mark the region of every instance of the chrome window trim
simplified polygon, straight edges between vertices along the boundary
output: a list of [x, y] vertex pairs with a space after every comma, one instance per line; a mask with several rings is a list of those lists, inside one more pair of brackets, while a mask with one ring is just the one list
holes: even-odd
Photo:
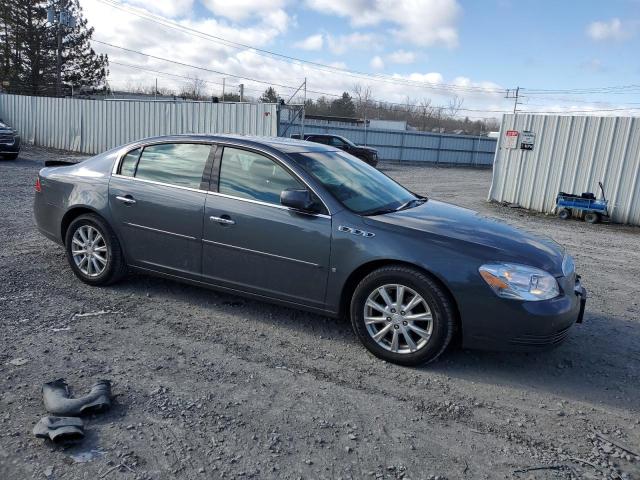
[[208, 193], [206, 190], [196, 189], [188, 187], [172, 184], [139, 178], [133, 177], [117, 174], [112, 174], [112, 177], [120, 178], [134, 181], [163, 186], [175, 188], [204, 194]]
[[[323, 218], [331, 218], [331, 212], [326, 203], [318, 193], [305, 181], [301, 178], [287, 166], [273, 157], [271, 153], [258, 147], [250, 146], [238, 143], [224, 141], [206, 140], [199, 141], [195, 140], [176, 141], [174, 140], [167, 140], [165, 141], [156, 141], [148, 143], [140, 142], [128, 146], [120, 150], [117, 158], [112, 169], [111, 176], [115, 177], [182, 189], [190, 191], [205, 193], [272, 207], [291, 211], [297, 213]], [[269, 203], [221, 193], [198, 189], [160, 182], [121, 175], [117, 173], [122, 159], [130, 152], [136, 149], [161, 144], [168, 144], [170, 143], [184, 143], [207, 144], [213, 146], [220, 146], [224, 148], [225, 146], [236, 147], [250, 151], [253, 150], [262, 154], [283, 167], [318, 197], [328, 214], [318, 214], [303, 212], [281, 205]]]
[[297, 259], [261, 251], [233, 245], [214, 241], [206, 239], [203, 239], [203, 242], [207, 244], [215, 245], [227, 248], [270, 257], [292, 262], [297, 263], [308, 265], [317, 268], [321, 268], [321, 265], [315, 263]]
[[190, 240], [197, 240], [196, 237], [191, 236], [177, 233], [163, 230], [150, 227], [129, 222], [125, 222], [125, 225], [132, 227], [141, 229], [155, 232], [187, 239]]
[[112, 174], [112, 177], [120, 178], [132, 181], [140, 182], [185, 190], [206, 195], [213, 195], [242, 201], [250, 203], [262, 205], [274, 208], [286, 210], [300, 214], [322, 218], [331, 219], [331, 215], [322, 214], [318, 214], [296, 210], [286, 206], [240, 197], [199, 189], [170, 184], [149, 180], [126, 176], [118, 174]]
[[216, 192], [206, 191], [207, 194], [246, 202], [261, 205], [289, 211], [300, 214], [322, 218], [331, 219], [331, 215], [313, 213], [297, 210], [281, 205], [240, 197]]

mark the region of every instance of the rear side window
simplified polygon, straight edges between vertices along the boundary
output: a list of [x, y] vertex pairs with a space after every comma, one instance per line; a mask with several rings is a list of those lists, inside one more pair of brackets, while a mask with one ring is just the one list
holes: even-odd
[[135, 175], [136, 178], [196, 189], [200, 188], [204, 171], [211, 148], [211, 145], [199, 144], [177, 143], [179, 144], [162, 144], [145, 147], [140, 158]]
[[336, 147], [341, 148], [345, 146], [345, 143], [340, 139], [336, 137], [331, 137], [329, 143], [331, 145]]
[[119, 173], [120, 175], [132, 177], [134, 175], [136, 166], [140, 152], [140, 148], [131, 151], [125, 155], [120, 164]]
[[219, 193], [275, 204], [280, 204], [280, 195], [283, 190], [290, 188], [303, 188], [300, 182], [296, 179], [282, 167], [270, 159], [257, 153], [225, 146], [223, 153], [220, 170]]
[[309, 141], [311, 141], [317, 143], [328, 144], [328, 140], [327, 137], [323, 137], [313, 136], [311, 137], [309, 137]]

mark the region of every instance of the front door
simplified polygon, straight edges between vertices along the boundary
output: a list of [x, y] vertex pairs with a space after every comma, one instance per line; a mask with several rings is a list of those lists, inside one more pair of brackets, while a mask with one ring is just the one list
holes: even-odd
[[215, 283], [223, 283], [230, 287], [298, 303], [311, 304], [321, 308], [324, 304], [330, 252], [331, 218], [324, 214], [314, 215], [297, 212], [280, 205], [280, 192], [288, 188], [306, 188], [298, 179], [275, 160], [257, 152], [224, 146], [219, 169], [219, 191], [210, 193], [206, 200], [203, 233], [203, 274]]
[[188, 143], [165, 143], [145, 147], [131, 152], [123, 158], [116, 174], [112, 176], [109, 186], [109, 205], [118, 231], [122, 238], [128, 261], [131, 265], [147, 268], [181, 276], [199, 277], [201, 273], [201, 248], [203, 211], [207, 195], [206, 190], [201, 188], [204, 170], [210, 155], [211, 145]]

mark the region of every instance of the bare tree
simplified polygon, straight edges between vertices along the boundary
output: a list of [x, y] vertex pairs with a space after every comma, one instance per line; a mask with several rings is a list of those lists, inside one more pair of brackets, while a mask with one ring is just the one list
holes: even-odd
[[447, 112], [450, 117], [455, 117], [458, 113], [462, 107], [464, 101], [465, 100], [457, 95], [456, 95], [448, 102]]
[[196, 76], [194, 76], [184, 83], [180, 91], [179, 96], [186, 99], [197, 100], [202, 100], [207, 98], [206, 87], [206, 81]]
[[358, 83], [353, 86], [353, 90], [356, 106], [356, 111], [359, 116], [363, 118], [367, 118], [367, 114], [370, 107], [373, 99], [372, 90], [370, 86], [364, 86]]

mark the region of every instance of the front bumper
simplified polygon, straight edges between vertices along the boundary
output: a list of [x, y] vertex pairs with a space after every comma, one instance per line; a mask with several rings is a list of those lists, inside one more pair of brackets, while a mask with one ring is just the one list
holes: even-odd
[[20, 143], [21, 145], [20, 137], [15, 137], [13, 143], [0, 143], [0, 154], [11, 153], [19, 153], [20, 149]]
[[476, 318], [463, 324], [463, 343], [465, 347], [487, 350], [518, 351], [536, 351], [554, 347], [563, 342], [567, 337], [574, 323], [582, 323], [586, 304], [587, 292], [576, 277], [573, 289], [567, 285], [562, 294], [554, 299], [536, 302], [519, 302], [511, 300], [502, 301], [501, 308], [491, 308], [491, 315], [484, 318]]

